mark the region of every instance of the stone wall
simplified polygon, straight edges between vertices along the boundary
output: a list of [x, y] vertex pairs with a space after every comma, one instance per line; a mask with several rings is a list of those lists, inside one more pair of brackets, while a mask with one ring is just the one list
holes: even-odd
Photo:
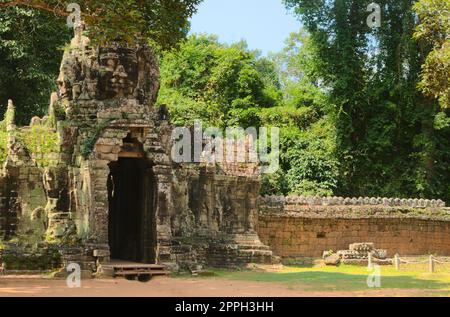
[[432, 254], [450, 256], [450, 209], [442, 207], [430, 208], [415, 208], [407, 206], [363, 205], [335, 205], [331, 206], [299, 204], [297, 199], [274, 200], [276, 199], [261, 199], [258, 232], [262, 242], [270, 246], [276, 255], [290, 258], [313, 257], [321, 257], [324, 251], [346, 249], [351, 243], [368, 242], [373, 242], [378, 248], [387, 250], [390, 257], [399, 252], [402, 256]]

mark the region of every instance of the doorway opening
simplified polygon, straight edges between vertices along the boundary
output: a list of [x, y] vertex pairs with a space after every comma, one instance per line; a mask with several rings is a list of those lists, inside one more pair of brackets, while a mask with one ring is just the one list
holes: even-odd
[[151, 264], [155, 263], [156, 255], [156, 224], [154, 202], [154, 196], [155, 184], [151, 166], [150, 167], [145, 158], [126, 157], [120, 157], [118, 161], [110, 163], [110, 173], [108, 179], [109, 223], [109, 242], [112, 259]]

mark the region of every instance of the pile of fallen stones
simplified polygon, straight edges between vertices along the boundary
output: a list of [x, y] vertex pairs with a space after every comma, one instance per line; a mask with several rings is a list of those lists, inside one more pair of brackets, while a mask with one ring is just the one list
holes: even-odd
[[326, 265], [334, 265], [336, 266], [340, 264], [367, 265], [369, 258], [369, 254], [371, 254], [374, 263], [381, 264], [389, 264], [389, 260], [387, 258], [387, 250], [375, 249], [374, 243], [356, 243], [350, 245], [348, 250], [341, 250], [336, 252], [330, 251], [325, 251], [323, 255], [324, 260]]

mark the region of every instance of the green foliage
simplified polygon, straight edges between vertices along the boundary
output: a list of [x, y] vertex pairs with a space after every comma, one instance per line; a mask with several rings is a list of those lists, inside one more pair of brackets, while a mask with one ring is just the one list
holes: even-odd
[[450, 108], [450, 7], [450, 2], [442, 0], [420, 0], [414, 4], [414, 9], [420, 20], [420, 24], [416, 27], [416, 31], [414, 37], [420, 41], [425, 46], [431, 46], [431, 51], [427, 57], [422, 70], [422, 78], [419, 86], [424, 93], [439, 100], [442, 108]]
[[[16, 124], [21, 125], [28, 124], [30, 119], [34, 116], [44, 116], [48, 106], [50, 93], [56, 90], [56, 79], [58, 74], [62, 53], [59, 49], [70, 39], [72, 31], [68, 29], [64, 22], [57, 19], [51, 14], [27, 8], [0, 8], [0, 66], [0, 105], [6, 105], [9, 98], [13, 100], [17, 111]], [[0, 107], [2, 116], [6, 107]]]
[[[196, 7], [202, 0], [112, 0], [108, 1], [94, 0], [79, 0], [75, 2], [80, 6], [81, 19], [88, 25], [88, 35], [95, 43], [104, 44], [111, 41], [127, 43], [134, 43], [143, 39], [148, 39], [157, 46], [164, 49], [172, 47], [187, 34], [189, 26], [188, 20], [196, 11]], [[66, 18], [69, 13], [65, 11], [69, 4], [75, 3], [71, 0], [35, 0], [26, 2], [26, 6], [49, 12], [60, 18], [61, 22], [65, 22]], [[0, 0], [0, 5], [13, 7], [23, 5], [23, 1]]]
[[0, 165], [1, 167], [6, 160], [7, 158], [7, 134], [5, 131], [1, 130], [0, 131]]
[[113, 121], [111, 120], [105, 120], [97, 125], [93, 130], [88, 131], [85, 137], [82, 142], [81, 146], [80, 151], [81, 154], [84, 159], [87, 159], [93, 151], [96, 143], [99, 137], [101, 132]]
[[[420, 80], [421, 67], [431, 47], [417, 44], [413, 37], [416, 27], [412, 0], [381, 0], [376, 2], [382, 7], [382, 24], [380, 28], [369, 29], [366, 23], [367, 15], [366, 8], [371, 1], [342, 0], [324, 1], [296, 0], [284, 0], [285, 4], [298, 15], [310, 36], [306, 43], [313, 58], [307, 59], [293, 51], [288, 60], [301, 66], [286, 75], [300, 78], [307, 77], [313, 87], [319, 87], [326, 100], [327, 106], [322, 108], [329, 118], [335, 130], [335, 157], [339, 164], [337, 194], [353, 196], [407, 196], [450, 199], [449, 184], [450, 179], [450, 132], [436, 102], [421, 93], [417, 88]], [[442, 68], [429, 73], [432, 78], [442, 84], [448, 83], [448, 69]], [[439, 26], [446, 36], [448, 15], [442, 14], [439, 21], [433, 20], [434, 25]], [[420, 1], [441, 7], [448, 5], [448, 1]], [[423, 27], [419, 27], [419, 34], [426, 27], [427, 21], [422, 19]], [[300, 96], [317, 96], [317, 90]], [[442, 38], [442, 32], [433, 34]], [[445, 92], [441, 85], [440, 92]], [[297, 59], [305, 59], [303, 63]]]
[[445, 112], [439, 112], [436, 116], [434, 122], [434, 128], [437, 130], [445, 129], [450, 127], [450, 117], [447, 116]]
[[268, 61], [258, 58], [256, 53], [248, 51], [243, 43], [228, 46], [218, 42], [216, 37], [204, 35], [192, 35], [186, 41], [182, 43], [179, 50], [167, 53], [162, 57], [161, 68], [162, 85], [159, 98], [159, 103], [169, 105], [174, 123], [181, 124], [192, 123], [194, 119], [200, 119], [206, 123], [222, 127], [238, 125], [246, 127], [259, 125], [258, 116], [259, 108], [274, 106], [280, 97], [280, 92], [276, 88], [276, 83], [270, 83], [270, 73], [273, 69]]
[[260, 112], [261, 122], [265, 125], [274, 125], [280, 127], [281, 165], [281, 170], [278, 174], [265, 176], [263, 180], [263, 190], [273, 194], [324, 195], [322, 196], [332, 195], [336, 190], [339, 177], [338, 163], [335, 154], [335, 129], [331, 117], [326, 115], [330, 106], [326, 91], [317, 80], [314, 48], [311, 44], [311, 40], [303, 30], [298, 33], [293, 33], [287, 41], [285, 49], [273, 57], [278, 69], [284, 95], [280, 106], [264, 109]]
[[286, 154], [286, 160], [290, 162], [291, 167], [287, 173], [287, 180], [292, 193], [296, 194], [313, 196], [317, 195], [324, 196], [330, 196], [336, 191], [339, 176], [338, 161], [333, 157], [334, 149], [334, 145], [330, 139], [333, 134], [332, 129], [324, 117], [323, 119], [312, 125], [310, 129], [302, 132], [300, 137], [295, 145], [288, 150]]
[[16, 132], [18, 138], [28, 152], [36, 162], [39, 167], [44, 167], [49, 166], [52, 162], [50, 155], [52, 154], [59, 153], [60, 149], [59, 136], [55, 130], [46, 126], [37, 125], [29, 128], [23, 128]]

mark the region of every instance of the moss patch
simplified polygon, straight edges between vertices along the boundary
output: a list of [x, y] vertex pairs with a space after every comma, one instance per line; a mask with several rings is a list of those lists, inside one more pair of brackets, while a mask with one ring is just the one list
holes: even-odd
[[39, 167], [45, 167], [51, 165], [52, 161], [50, 156], [54, 153], [58, 153], [60, 149], [59, 142], [59, 137], [55, 130], [46, 126], [34, 126], [29, 128], [23, 129], [17, 132], [17, 136], [27, 150], [36, 162]]
[[87, 132], [87, 135], [82, 142], [81, 146], [80, 151], [81, 154], [84, 159], [87, 159], [92, 152], [97, 141], [100, 135], [100, 133], [114, 120], [107, 120], [100, 123], [93, 129]]
[[0, 130], [0, 165], [3, 165], [7, 158], [7, 134], [4, 130]]
[[3, 254], [2, 260], [7, 270], [46, 270], [55, 269], [59, 267], [61, 263], [61, 257], [58, 251], [49, 251], [44, 253], [20, 254]]

